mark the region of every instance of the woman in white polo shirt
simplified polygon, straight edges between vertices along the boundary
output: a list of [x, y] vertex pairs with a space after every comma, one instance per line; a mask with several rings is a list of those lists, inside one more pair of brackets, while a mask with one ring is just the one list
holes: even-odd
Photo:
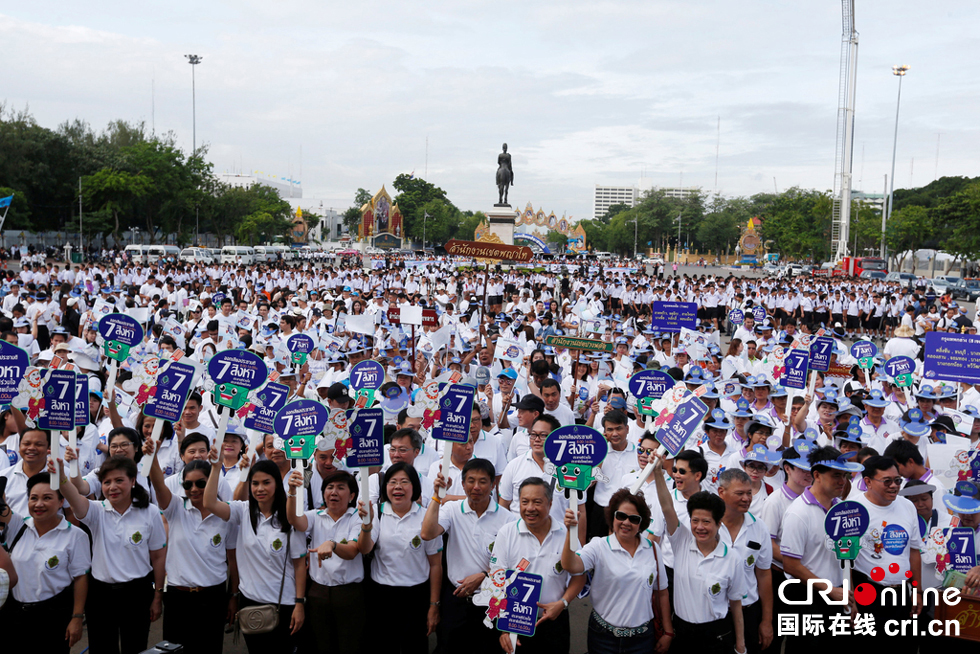
[[369, 502], [359, 501], [359, 516], [371, 516], [371, 526], [361, 525], [357, 547], [363, 556], [376, 549], [376, 555], [371, 563], [372, 605], [392, 608], [386, 617], [385, 627], [375, 634], [372, 644], [376, 651], [395, 654], [428, 654], [428, 635], [434, 632], [439, 620], [440, 594], [442, 577], [441, 540], [422, 541], [421, 528], [425, 512], [420, 505], [421, 483], [418, 474], [410, 464], [400, 462], [392, 465], [385, 473], [380, 488], [378, 511]]
[[720, 539], [719, 530], [726, 506], [718, 496], [705, 491], [697, 492], [688, 499], [687, 507], [690, 518], [690, 526], [679, 521], [664, 477], [661, 473], [663, 458], [657, 455], [654, 472], [659, 500], [674, 555], [674, 627], [676, 635], [674, 647], [677, 651], [696, 651], [700, 654], [731, 654], [733, 646], [736, 654], [746, 654], [741, 600], [746, 594], [745, 583], [738, 559]]
[[[561, 560], [563, 568], [573, 575], [593, 570], [591, 597], [594, 609], [589, 621], [588, 652], [649, 653], [654, 647], [659, 654], [667, 653], [674, 636], [667, 590], [667, 576], [659, 545], [641, 535], [650, 526], [650, 510], [642, 496], [632, 495], [627, 487], [613, 493], [606, 508], [607, 522], [612, 525], [612, 534], [603, 538], [597, 536], [577, 552], [571, 549], [570, 534], [577, 521], [576, 513], [567, 509], [565, 516], [566, 538]], [[654, 613], [652, 608], [656, 601], [664, 632], [659, 641], [655, 640]]]
[[166, 554], [166, 535], [160, 510], [150, 503], [147, 491], [136, 483], [139, 471], [133, 459], [120, 456], [107, 459], [98, 470], [104, 501], [88, 500], [62, 475], [61, 490], [75, 515], [91, 531], [93, 552], [90, 586], [86, 609], [89, 643], [92, 652], [113, 652], [120, 651], [127, 652], [139, 652], [146, 649], [150, 624], [161, 616]]
[[[168, 555], [166, 561], [167, 587], [164, 599], [163, 639], [182, 644], [188, 654], [205, 654], [221, 650], [226, 615], [228, 567], [226, 551], [229, 547], [231, 526], [204, 507], [204, 490], [212, 468], [205, 460], [190, 460], [180, 472], [183, 495], [173, 493], [161, 468], [158, 457], [154, 457], [150, 473], [150, 481], [155, 491], [157, 501], [169, 525]], [[152, 456], [154, 442], [149, 438], [144, 445], [144, 455]]]
[[19, 581], [12, 590], [12, 594], [0, 617], [0, 632], [7, 634], [7, 643], [13, 650], [67, 653], [81, 637], [84, 610], [88, 586], [87, 572], [91, 564], [90, 546], [86, 534], [66, 520], [60, 510], [64, 500], [61, 493], [50, 488], [50, 473], [35, 474], [27, 482], [27, 504], [31, 516], [24, 517], [7, 510], [0, 517], [0, 521], [8, 524], [6, 536], [11, 559]]
[[316, 562], [310, 561], [307, 611], [314, 634], [317, 652], [360, 652], [365, 623], [364, 570], [362, 557], [358, 549], [358, 540], [362, 523], [355, 509], [358, 493], [357, 482], [350, 473], [338, 470], [326, 475], [319, 486], [323, 504], [319, 510], [308, 510], [301, 516], [295, 516], [296, 494], [303, 492], [304, 475], [296, 470], [290, 474], [287, 498], [287, 515], [290, 523], [297, 531], [309, 533], [313, 547], [308, 553], [316, 556]]
[[296, 636], [305, 620], [305, 597], [306, 579], [304, 558], [307, 550], [304, 535], [293, 532], [286, 513], [286, 494], [277, 465], [268, 460], [259, 461], [250, 469], [246, 483], [248, 494], [247, 501], [220, 502], [217, 497], [220, 480], [220, 459], [216, 448], [212, 447], [210, 458], [212, 468], [204, 493], [203, 507], [223, 520], [231, 522], [237, 543], [236, 554], [239, 576], [239, 607], [268, 604], [279, 606], [278, 626], [269, 633], [245, 635], [246, 646], [252, 654], [270, 654], [292, 652], [297, 643]]

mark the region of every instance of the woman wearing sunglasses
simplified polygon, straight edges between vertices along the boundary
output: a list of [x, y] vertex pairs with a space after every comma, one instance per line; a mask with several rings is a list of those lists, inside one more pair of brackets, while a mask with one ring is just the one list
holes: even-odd
[[[169, 525], [168, 554], [166, 558], [167, 589], [164, 598], [163, 635], [165, 640], [182, 644], [188, 653], [221, 651], [226, 611], [235, 612], [227, 600], [226, 584], [228, 577], [227, 549], [234, 551], [234, 538], [229, 538], [231, 525], [209, 511], [204, 505], [204, 491], [213, 468], [206, 460], [194, 459], [186, 463], [181, 473], [183, 497], [172, 492], [157, 457], [153, 459], [149, 478], [156, 495], [157, 503]], [[143, 446], [143, 455], [152, 456], [155, 443], [151, 438]]]
[[[588, 651], [598, 653], [616, 652], [630, 654], [655, 650], [659, 654], [667, 652], [674, 637], [667, 590], [667, 576], [659, 546], [641, 535], [650, 525], [650, 510], [643, 498], [623, 488], [613, 494], [606, 509], [606, 521], [613, 526], [611, 535], [602, 538], [596, 537], [575, 553], [571, 548], [570, 535], [578, 520], [575, 512], [568, 510], [565, 515], [566, 537], [561, 559], [562, 568], [574, 575], [593, 570], [591, 597], [594, 608], [589, 620], [588, 633]], [[657, 641], [654, 623], [654, 605], [663, 628], [663, 634]]]

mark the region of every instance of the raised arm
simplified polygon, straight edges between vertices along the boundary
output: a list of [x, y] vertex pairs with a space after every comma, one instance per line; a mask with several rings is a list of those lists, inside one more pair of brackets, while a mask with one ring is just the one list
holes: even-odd
[[[153, 457], [150, 473], [150, 481], [153, 486], [156, 495], [157, 503], [160, 509], [165, 510], [168, 508], [172, 499], [172, 494], [165, 482], [165, 478], [157, 457]], [[155, 443], [152, 439], [148, 439], [144, 442], [143, 449], [143, 456], [152, 456], [155, 448]]]
[[303, 474], [298, 470], [293, 470], [290, 474], [288, 481], [289, 491], [287, 494], [287, 514], [290, 525], [297, 530], [301, 532], [306, 532], [309, 526], [309, 522], [305, 514], [300, 516], [296, 516], [296, 504], [298, 500], [297, 495], [303, 487]]
[[224, 521], [228, 521], [231, 516], [231, 507], [226, 503], [218, 500], [218, 485], [220, 482], [221, 473], [220, 468], [220, 457], [216, 446], [213, 444], [209, 456], [212, 467], [211, 473], [208, 477], [203, 499], [205, 509], [216, 515]]
[[68, 480], [64, 473], [64, 464], [62, 460], [58, 458], [57, 465], [49, 459], [47, 463], [47, 473], [60, 475], [60, 491], [64, 498], [69, 504], [73, 513], [79, 520], [83, 520], [87, 515], [89, 508], [89, 500], [81, 494], [77, 488]]
[[653, 470], [653, 474], [657, 490], [658, 499], [665, 519], [665, 523], [668, 535], [673, 534], [679, 525], [679, 521], [675, 511], [672, 499], [663, 474], [663, 457], [655, 453], [654, 456], [656, 460]]

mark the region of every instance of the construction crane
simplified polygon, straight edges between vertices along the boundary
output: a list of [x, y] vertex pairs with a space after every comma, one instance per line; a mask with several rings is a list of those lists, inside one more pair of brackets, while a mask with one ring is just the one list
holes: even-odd
[[854, 117], [858, 44], [858, 35], [854, 26], [854, 0], [842, 0], [843, 25], [840, 66], [839, 101], [837, 124], [837, 135], [835, 159], [835, 171], [831, 243], [834, 260], [839, 263], [848, 253], [848, 243], [851, 207], [851, 197]]

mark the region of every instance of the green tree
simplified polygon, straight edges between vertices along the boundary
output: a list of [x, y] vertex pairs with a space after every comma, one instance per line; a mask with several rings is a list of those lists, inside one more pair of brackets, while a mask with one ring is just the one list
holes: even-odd
[[549, 230], [546, 236], [545, 240], [554, 252], [564, 252], [567, 246], [568, 238], [565, 234], [554, 230]]
[[82, 179], [82, 190], [84, 203], [99, 211], [103, 211], [111, 218], [110, 231], [117, 243], [121, 241], [121, 217], [130, 215], [136, 203], [152, 190], [153, 182], [146, 176], [125, 171], [105, 168]]
[[[915, 205], [910, 205], [894, 212], [890, 217], [886, 227], [886, 243], [891, 251], [897, 253], [901, 262], [914, 253], [920, 246], [923, 240], [930, 238], [933, 230], [933, 221], [927, 208]], [[916, 260], [913, 255], [913, 267]]]
[[[424, 229], [425, 238], [428, 243], [442, 244], [455, 237], [460, 227], [461, 215], [458, 209], [446, 200], [438, 199], [432, 199], [421, 207], [422, 214], [429, 214], [425, 220]], [[422, 241], [423, 229], [422, 221], [420, 218], [418, 226], [418, 239]]]
[[22, 192], [9, 187], [0, 187], [0, 198], [13, 197], [11, 204], [8, 208], [0, 209], [0, 216], [7, 215], [2, 227], [11, 230], [19, 230], [32, 229], [31, 216], [31, 212], [26, 195]]
[[829, 192], [821, 192], [793, 187], [778, 195], [753, 198], [754, 204], [759, 210], [759, 216], [762, 220], [761, 235], [765, 242], [771, 242], [770, 251], [777, 251], [785, 258], [810, 258], [817, 262], [830, 258], [830, 236], [832, 200]]
[[461, 240], [473, 240], [475, 236], [475, 232], [478, 226], [486, 220], [486, 216], [481, 212], [466, 211], [461, 214], [462, 219], [455, 237]]
[[980, 258], [980, 182], [975, 182], [954, 194], [941, 200], [932, 212], [934, 225], [938, 233], [946, 235], [941, 247], [948, 252], [972, 260]]
[[[404, 236], [421, 241], [423, 229], [422, 221], [426, 206], [433, 201], [438, 200], [455, 210], [458, 217], [458, 211], [448, 199], [444, 190], [420, 178], [404, 174], [400, 174], [393, 183], [393, 187], [400, 193], [393, 200], [398, 206], [403, 216]], [[426, 227], [426, 237], [431, 241], [435, 239]], [[432, 219], [433, 213], [429, 210], [430, 216], [427, 226]]]
[[631, 207], [624, 203], [618, 203], [610, 206], [605, 213], [600, 219], [603, 224], [608, 224], [612, 218], [619, 214], [629, 210]]
[[706, 250], [721, 255], [728, 249], [733, 249], [739, 238], [740, 232], [735, 216], [728, 212], [708, 213], [698, 226], [697, 240]]
[[363, 188], [358, 188], [355, 196], [353, 205], [344, 212], [343, 217], [343, 222], [349, 233], [353, 235], [358, 234], [358, 230], [362, 217], [361, 208], [371, 200], [373, 196], [370, 192]]

